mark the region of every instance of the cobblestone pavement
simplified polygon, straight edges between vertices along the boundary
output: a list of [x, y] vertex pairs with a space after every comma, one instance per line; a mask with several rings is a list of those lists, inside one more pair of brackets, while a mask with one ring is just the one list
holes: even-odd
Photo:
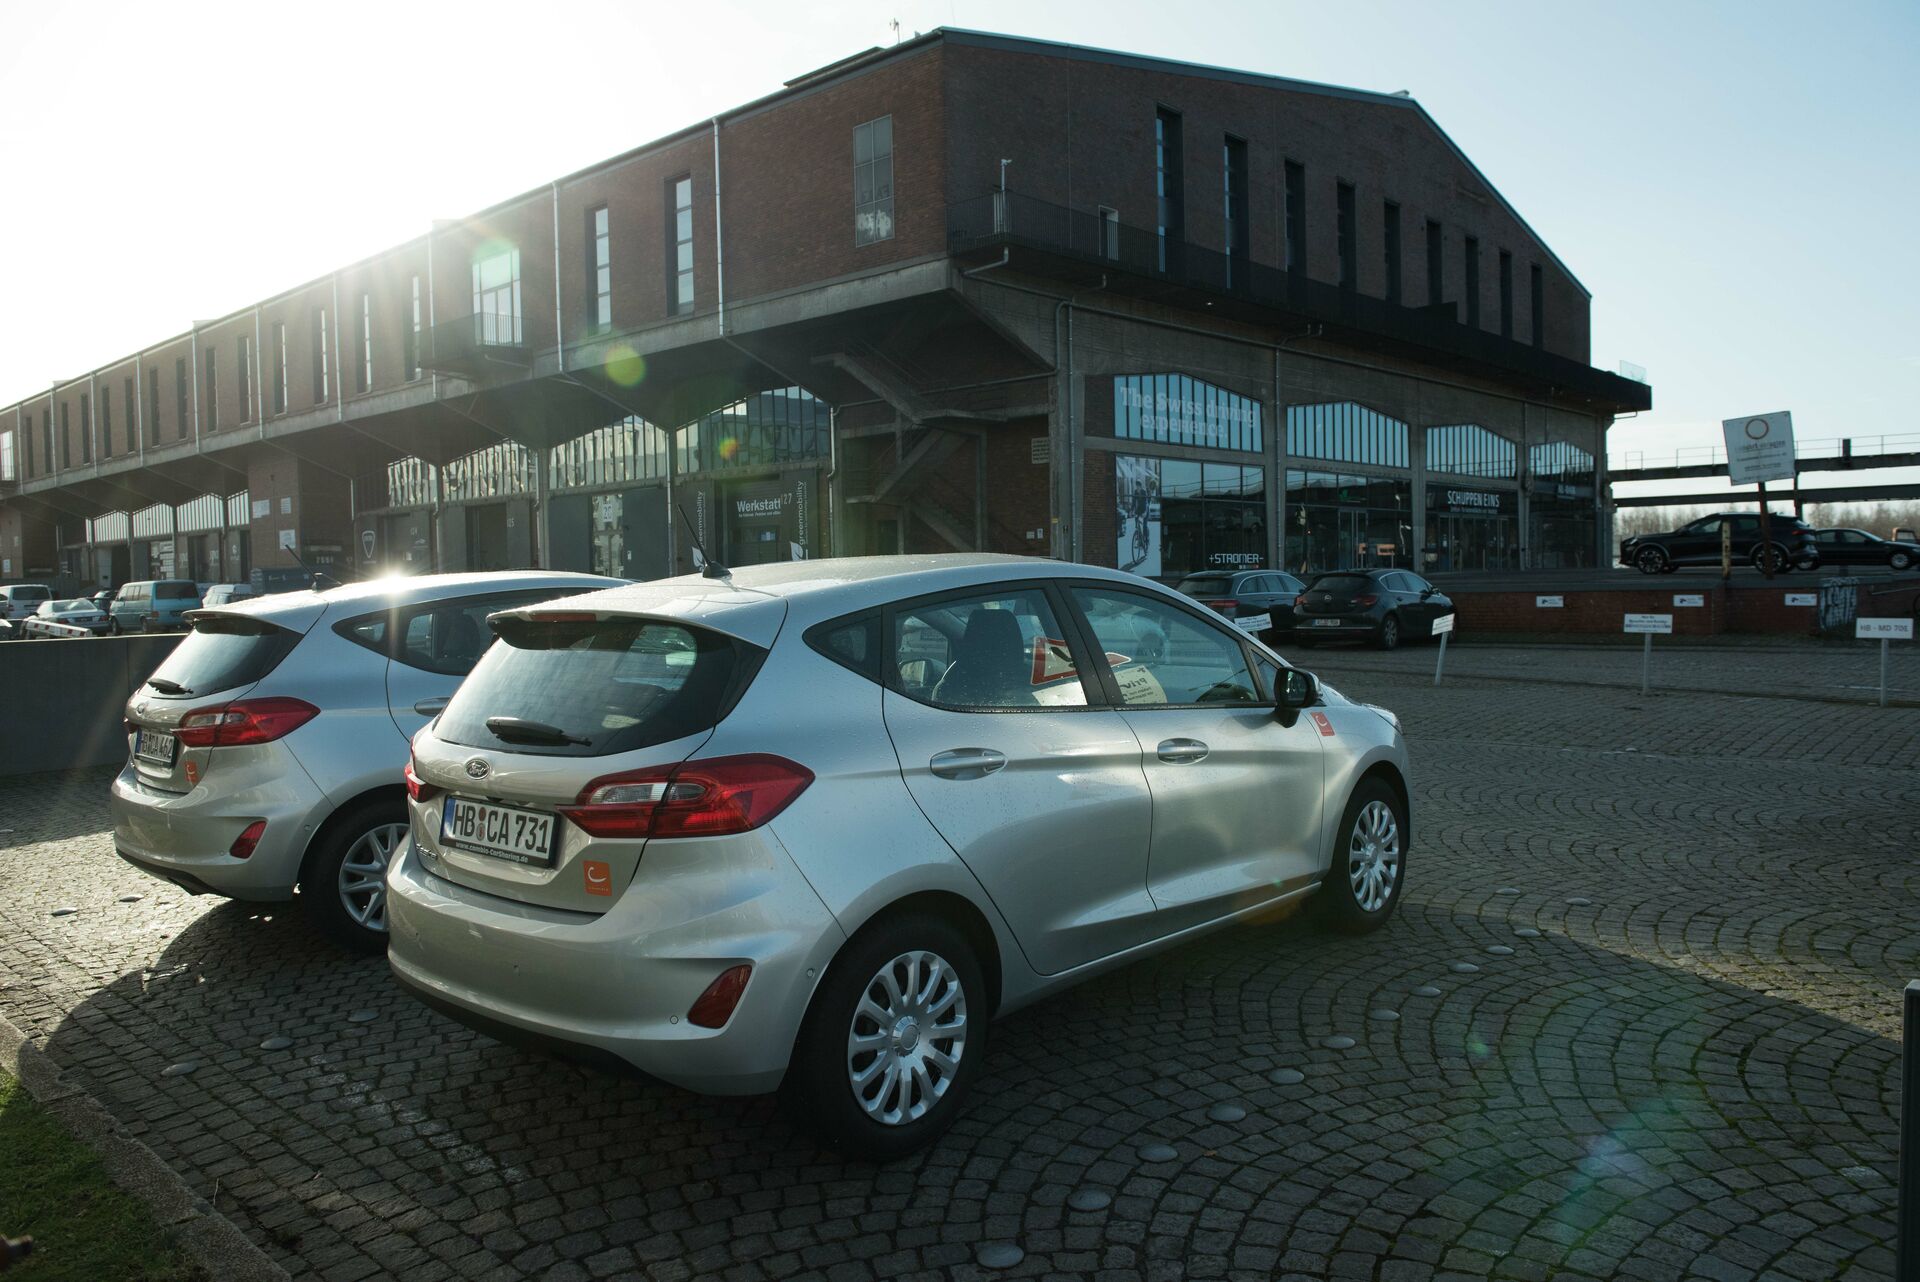
[[[974, 1276], [1740, 1279], [1886, 1278], [1892, 1263], [1900, 986], [1920, 969], [1913, 861], [1920, 796], [1920, 711], [1463, 680], [1433, 690], [1426, 676], [1343, 670], [1332, 651], [1322, 666], [1344, 690], [1402, 712], [1419, 772], [1408, 898], [1389, 929], [1361, 940], [1325, 935], [1302, 918], [1235, 929], [1120, 971], [1001, 1023], [973, 1107], [939, 1146], [886, 1169], [836, 1163], [789, 1130], [766, 1100], [710, 1100], [549, 1062], [472, 1035], [395, 992], [380, 963], [336, 954], [293, 914], [187, 897], [118, 863], [104, 833], [103, 774], [0, 784], [0, 998], [2, 1012], [296, 1276], [724, 1278]], [[998, 1275], [981, 1265], [983, 1247], [1014, 1243], [1025, 1257]]]
[[[1649, 685], [1655, 693], [1678, 690], [1721, 693], [1782, 695], [1865, 705], [1878, 703], [1880, 646], [1870, 641], [1794, 641], [1733, 638], [1714, 644], [1656, 636], [1649, 666]], [[1639, 693], [1643, 655], [1639, 638], [1624, 638], [1627, 644], [1571, 644], [1546, 641], [1509, 644], [1470, 637], [1448, 645], [1442, 681], [1462, 677], [1496, 677], [1554, 684], [1571, 683], [1617, 686]], [[1405, 674], [1433, 679], [1438, 646], [1425, 642], [1384, 652], [1354, 643], [1310, 648], [1282, 643], [1280, 651], [1308, 670]], [[1920, 642], [1892, 642], [1889, 650], [1888, 697], [1897, 704], [1920, 705]]]

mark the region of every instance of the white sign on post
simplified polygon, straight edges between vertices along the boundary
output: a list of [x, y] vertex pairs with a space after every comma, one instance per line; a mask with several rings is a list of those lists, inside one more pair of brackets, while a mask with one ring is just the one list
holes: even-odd
[[1432, 624], [1432, 635], [1438, 636], [1453, 632], [1457, 615], [1451, 613], [1435, 618]]
[[1564, 608], [1564, 595], [1537, 595], [1536, 600], [1536, 608]]
[[1856, 639], [1890, 639], [1913, 640], [1915, 636], [1915, 623], [1913, 619], [1891, 618], [1856, 618]]
[[1629, 634], [1671, 634], [1673, 630], [1673, 616], [1669, 614], [1625, 614], [1623, 632]]
[[1728, 460], [1728, 474], [1731, 484], [1745, 484], [1791, 478], [1795, 473], [1794, 438], [1790, 411], [1781, 411], [1722, 420]]

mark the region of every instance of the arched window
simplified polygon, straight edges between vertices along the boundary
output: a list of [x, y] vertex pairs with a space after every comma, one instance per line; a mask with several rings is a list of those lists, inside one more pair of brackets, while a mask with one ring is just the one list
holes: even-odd
[[1425, 466], [1428, 471], [1491, 479], [1511, 479], [1516, 476], [1517, 450], [1515, 443], [1477, 424], [1468, 423], [1429, 427], [1425, 429], [1426, 457]]
[[1289, 456], [1401, 468], [1409, 467], [1408, 424], [1357, 403], [1350, 401], [1287, 407], [1287, 443]]

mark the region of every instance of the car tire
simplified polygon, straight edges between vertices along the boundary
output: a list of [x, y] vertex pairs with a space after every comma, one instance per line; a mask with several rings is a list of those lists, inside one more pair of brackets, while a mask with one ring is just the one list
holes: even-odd
[[388, 938], [385, 922], [385, 873], [407, 831], [408, 820], [405, 800], [398, 795], [365, 801], [330, 821], [311, 846], [302, 867], [299, 886], [302, 907], [318, 927], [349, 949], [369, 954], [385, 953]]
[[[1773, 573], [1778, 574], [1785, 573], [1790, 564], [1790, 559], [1783, 548], [1778, 545], [1772, 545], [1771, 554], [1773, 561]], [[1754, 568], [1763, 572], [1769, 550], [1766, 546], [1757, 546], [1751, 553], [1749, 559]]]
[[1396, 615], [1389, 613], [1382, 621], [1376, 633], [1375, 646], [1384, 651], [1391, 651], [1397, 648], [1400, 638], [1400, 625]]
[[1914, 556], [1906, 552], [1896, 550], [1889, 555], [1889, 568], [1897, 572], [1907, 570], [1914, 564]]
[[[954, 1122], [985, 1058], [990, 1010], [983, 970], [970, 942], [957, 927], [938, 917], [916, 913], [882, 920], [857, 933], [842, 949], [816, 990], [797, 1040], [782, 1091], [782, 1101], [793, 1121], [845, 1154], [876, 1161], [892, 1160], [930, 1144]], [[873, 1049], [855, 1048], [855, 1038], [872, 1041]], [[884, 1023], [870, 1012], [876, 1006], [890, 1018]], [[934, 1054], [953, 1066], [946, 1073]]]
[[1406, 802], [1379, 777], [1363, 780], [1351, 796], [1342, 819], [1330, 867], [1316, 899], [1328, 925], [1342, 933], [1364, 934], [1382, 927], [1396, 910], [1404, 886], [1408, 841]]
[[1638, 550], [1634, 557], [1634, 564], [1643, 574], [1652, 575], [1669, 571], [1671, 567], [1671, 562], [1664, 550], [1657, 546], [1650, 546]]

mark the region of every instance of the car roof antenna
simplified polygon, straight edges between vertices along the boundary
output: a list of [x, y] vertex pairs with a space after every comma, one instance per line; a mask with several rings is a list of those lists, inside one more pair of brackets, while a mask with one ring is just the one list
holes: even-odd
[[318, 592], [340, 586], [339, 582], [329, 576], [314, 570], [302, 559], [294, 548], [290, 546], [283, 549], [310, 577], [312, 590]]
[[675, 507], [688, 529], [696, 567], [704, 577], [718, 579], [730, 579], [730, 570], [707, 555], [699, 540], [697, 529], [688, 517], [683, 506], [676, 503]]

